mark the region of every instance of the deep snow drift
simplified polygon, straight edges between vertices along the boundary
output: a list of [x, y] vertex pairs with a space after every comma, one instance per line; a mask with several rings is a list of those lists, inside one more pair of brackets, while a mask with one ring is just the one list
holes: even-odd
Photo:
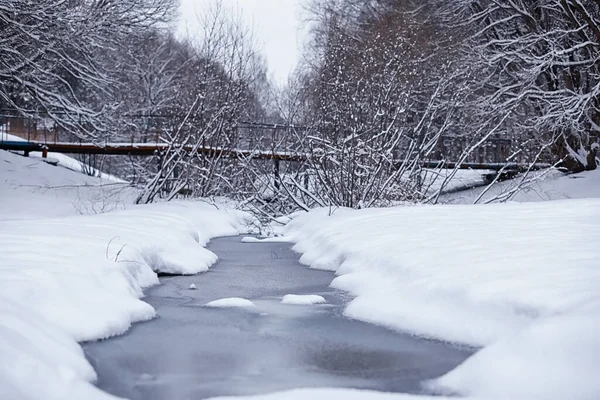
[[518, 204], [501, 204], [482, 206], [422, 206], [354, 211], [340, 210], [328, 217], [329, 210], [316, 210], [310, 213], [298, 213], [284, 229], [289, 239], [297, 243], [294, 249], [303, 254], [300, 261], [315, 268], [337, 271], [332, 286], [348, 291], [356, 296], [344, 312], [347, 316], [432, 338], [485, 347], [467, 362], [432, 385], [440, 390], [490, 398], [562, 399], [566, 398], [595, 399], [600, 392], [600, 363], [596, 360], [600, 351], [600, 323], [600, 272], [597, 245], [600, 240], [600, 199]]
[[205, 203], [175, 203], [140, 207], [129, 210], [94, 216], [42, 219], [34, 221], [0, 221], [0, 268], [2, 275], [0, 282], [0, 359], [15, 361], [10, 363], [0, 363], [0, 399], [27, 398], [73, 399], [90, 398], [93, 394], [79, 391], [85, 381], [93, 380], [95, 375], [75, 341], [100, 339], [124, 333], [133, 322], [151, 319], [155, 314], [153, 308], [141, 300], [143, 288], [159, 283], [155, 271], [190, 274], [205, 271], [218, 257], [203, 247], [211, 237], [237, 234], [245, 231], [248, 215], [233, 211], [220, 211]]

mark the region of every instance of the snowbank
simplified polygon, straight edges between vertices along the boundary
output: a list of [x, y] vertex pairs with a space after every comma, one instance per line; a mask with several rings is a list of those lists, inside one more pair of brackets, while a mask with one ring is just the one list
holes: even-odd
[[66, 169], [46, 164], [40, 158], [30, 157], [25, 157], [4, 151], [0, 151], [0, 220], [17, 219], [30, 219], [79, 215], [96, 214], [125, 209], [127, 205], [133, 204], [138, 192], [127, 184], [123, 184], [92, 177]]
[[485, 175], [495, 172], [490, 170], [482, 170], [460, 169], [456, 170], [450, 169], [424, 169], [422, 176], [423, 185], [431, 195], [437, 193], [441, 188], [443, 193], [453, 192], [459, 190], [463, 190], [484, 185], [486, 181]]
[[474, 395], [489, 399], [529, 399], [562, 400], [566, 399], [589, 400], [599, 399], [600, 393], [599, 367], [600, 343], [598, 336], [600, 325], [598, 318], [586, 314], [574, 315], [567, 314], [540, 320], [522, 331], [501, 340], [481, 350], [461, 365], [432, 384], [434, 389], [461, 393], [465, 395]]
[[34, 400], [43, 399], [76, 399], [107, 400], [116, 398], [101, 391], [88, 382], [96, 380], [96, 374], [85, 358], [80, 346], [56, 325], [46, 320], [30, 308], [20, 306], [0, 296], [0, 359], [4, 361], [0, 363], [0, 399]]
[[327, 302], [322, 296], [316, 295], [299, 295], [289, 294], [284, 296], [281, 302], [282, 304], [297, 305], [303, 305], [322, 304]]
[[[567, 174], [557, 171], [536, 171], [527, 175], [534, 180], [526, 185], [512, 197], [510, 201], [525, 202], [534, 202], [554, 200], [600, 198], [600, 169], [593, 171], [587, 171], [575, 174]], [[444, 195], [440, 198], [440, 202], [448, 204], [471, 204], [480, 196], [483, 191], [487, 190], [479, 203], [484, 203], [513, 190], [523, 179], [525, 175], [519, 175], [516, 179], [498, 182], [488, 190], [484, 187], [461, 191], [457, 193]]]
[[205, 305], [206, 307], [217, 308], [244, 308], [255, 307], [255, 305], [252, 301], [245, 299], [241, 298], [237, 298], [226, 298], [213, 301], [210, 302]]
[[171, 203], [136, 207], [129, 210], [93, 216], [27, 221], [0, 221], [0, 360], [11, 360], [10, 364], [0, 362], [0, 398], [42, 398], [37, 394], [49, 392], [45, 398], [70, 399], [93, 398], [85, 390], [93, 390], [84, 383], [96, 377], [75, 341], [95, 340], [124, 333], [132, 323], [152, 318], [155, 314], [153, 308], [141, 300], [144, 288], [158, 283], [156, 272], [191, 274], [206, 271], [217, 257], [203, 247], [212, 237], [245, 233], [249, 216], [241, 212], [220, 210], [204, 203]]
[[[127, 182], [110, 174], [105, 173], [91, 166], [85, 166], [81, 161], [61, 153], [48, 152], [48, 158], [57, 160], [59, 166], [70, 170], [84, 174], [87, 172], [91, 173], [95, 177], [112, 182], [121, 183], [127, 183]], [[17, 136], [3, 132], [0, 125], [0, 141], [26, 142], [27, 140]], [[31, 152], [29, 157], [36, 158], [42, 158], [42, 152]]]
[[285, 237], [274, 236], [272, 237], [266, 237], [262, 238], [252, 237], [246, 237], [242, 238], [241, 242], [246, 243], [267, 243], [282, 242], [286, 242], [289, 240]]
[[[600, 363], [576, 356], [584, 350], [600, 355], [600, 337], [585, 333], [600, 322], [600, 271], [596, 244], [600, 241], [600, 200], [571, 200], [555, 202], [477, 206], [423, 206], [355, 211], [343, 210], [328, 218], [326, 209], [298, 215], [285, 229], [288, 239], [297, 243], [293, 249], [303, 254], [300, 261], [315, 268], [336, 271], [338, 276], [332, 283], [333, 287], [351, 292], [356, 297], [344, 310], [347, 316], [424, 336], [476, 346], [489, 346], [446, 377], [439, 384], [460, 393], [501, 397], [506, 393], [523, 395], [527, 398], [554, 399], [559, 391], [545, 383], [550, 380], [564, 385], [571, 398], [586, 399], [599, 387], [593, 382], [600, 373]], [[565, 328], [553, 318], [569, 318], [570, 328]], [[530, 371], [519, 378], [512, 379], [513, 371]], [[582, 346], [577, 341], [579, 336], [587, 338]], [[575, 381], [573, 371], [580, 375]]]

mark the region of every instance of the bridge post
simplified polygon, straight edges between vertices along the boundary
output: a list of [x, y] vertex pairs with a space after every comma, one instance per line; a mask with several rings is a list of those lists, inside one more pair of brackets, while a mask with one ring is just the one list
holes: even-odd
[[[31, 134], [31, 119], [30, 115], [27, 119], [27, 141], [30, 142], [31, 140], [30, 136]], [[28, 153], [26, 155], [28, 158]]]
[[274, 187], [277, 191], [279, 190], [281, 186], [280, 171], [280, 160], [276, 158], [274, 158]]

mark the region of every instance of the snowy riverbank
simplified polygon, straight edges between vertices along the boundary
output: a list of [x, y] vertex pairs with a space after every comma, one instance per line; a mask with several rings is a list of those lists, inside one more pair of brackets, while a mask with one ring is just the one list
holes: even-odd
[[219, 210], [205, 203], [171, 203], [133, 208], [129, 210], [93, 216], [80, 216], [50, 219], [0, 221], [0, 268], [2, 275], [0, 282], [0, 359], [12, 361], [0, 364], [0, 399], [76, 399], [109, 398], [89, 383], [95, 379], [95, 373], [86, 360], [77, 342], [105, 338], [124, 333], [132, 323], [153, 318], [155, 313], [153, 308], [141, 300], [144, 288], [158, 283], [156, 272], [193, 274], [207, 270], [217, 257], [204, 247], [211, 237], [239, 234], [247, 230], [248, 215], [240, 212]]
[[284, 229], [284, 234], [297, 245], [293, 248], [302, 254], [301, 262], [316, 268], [335, 271], [338, 276], [331, 285], [357, 296], [344, 311], [347, 316], [428, 337], [484, 347], [481, 351], [456, 369], [432, 384], [437, 390], [487, 398], [536, 399], [595, 399], [600, 391], [600, 365], [595, 355], [600, 354], [600, 338], [592, 332], [600, 332], [600, 272], [596, 248], [600, 238], [600, 200], [590, 199], [538, 203], [477, 206], [424, 206], [354, 211], [338, 210], [332, 217], [326, 209], [298, 214]]
[[[301, 261], [311, 267], [335, 271], [338, 276], [331, 285], [355, 296], [345, 311], [346, 316], [427, 337], [479, 347], [480, 351], [460, 366], [429, 385], [437, 391], [487, 399], [595, 399], [600, 391], [596, 378], [600, 373], [600, 341], [596, 333], [600, 331], [600, 273], [596, 248], [600, 237], [600, 204], [595, 183], [600, 175], [591, 172], [574, 176], [551, 176], [536, 188], [550, 198], [574, 196], [581, 200], [476, 206], [422, 206], [354, 211], [324, 209], [295, 214], [276, 241], [296, 241], [295, 250], [303, 254]], [[142, 301], [144, 289], [158, 282], [156, 272], [191, 274], [207, 270], [217, 257], [203, 247], [211, 238], [247, 232], [251, 218], [248, 214], [199, 202], [179, 202], [146, 206], [132, 206], [135, 189], [46, 164], [41, 160], [0, 152], [0, 267], [0, 359], [12, 361], [0, 365], [0, 399], [111, 399], [92, 385], [96, 375], [77, 342], [121, 335], [135, 322], [154, 318], [154, 309]], [[283, 398], [302, 396], [386, 398], [386, 394], [331, 390], [303, 391], [274, 395]], [[531, 192], [524, 192], [516, 198], [531, 201]]]

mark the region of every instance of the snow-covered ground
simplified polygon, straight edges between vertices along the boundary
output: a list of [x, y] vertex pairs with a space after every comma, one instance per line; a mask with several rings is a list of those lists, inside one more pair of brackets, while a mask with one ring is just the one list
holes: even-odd
[[[276, 229], [282, 236], [267, 240], [294, 241], [305, 265], [335, 271], [338, 276], [331, 285], [355, 295], [345, 311], [347, 316], [415, 334], [482, 348], [474, 356], [446, 375], [428, 384], [431, 390], [483, 399], [588, 400], [598, 399], [600, 368], [600, 291], [597, 245], [600, 239], [600, 172], [591, 172], [568, 176], [552, 173], [514, 198], [521, 203], [474, 206], [461, 205], [421, 206], [354, 211], [339, 209], [331, 217], [326, 209], [294, 214], [286, 227]], [[112, 399], [90, 384], [96, 377], [77, 342], [123, 334], [134, 322], [154, 318], [154, 309], [142, 301], [144, 289], [158, 282], [156, 272], [191, 274], [207, 270], [217, 257], [204, 247], [210, 238], [247, 232], [251, 221], [250, 215], [200, 202], [178, 202], [145, 206], [131, 206], [137, 192], [125, 184], [91, 177], [64, 168], [52, 166], [35, 157], [27, 158], [0, 150], [0, 360], [11, 360], [0, 364], [0, 399]], [[256, 397], [262, 399], [322, 398], [327, 399], [407, 399], [411, 396], [333, 389], [307, 389]], [[443, 201], [469, 203], [479, 196], [481, 188], [446, 196]], [[249, 306], [245, 299], [222, 299], [209, 306]], [[511, 182], [498, 184], [485, 196], [493, 196], [508, 188]], [[289, 302], [311, 304], [321, 299], [288, 297]]]
[[[456, 369], [429, 386], [439, 391], [493, 399], [597, 399], [599, 394], [600, 356], [600, 274], [597, 245], [600, 240], [600, 199], [583, 199], [546, 202], [499, 204], [475, 206], [421, 206], [353, 211], [340, 209], [331, 217], [326, 209], [297, 214], [283, 230], [289, 240], [296, 242], [294, 249], [302, 254], [301, 262], [316, 268], [335, 271], [338, 276], [331, 285], [357, 296], [344, 311], [347, 316], [432, 338], [481, 347], [481, 351]], [[595, 197], [600, 173], [592, 172], [575, 179], [563, 176], [549, 179], [548, 184], [576, 197]], [[581, 186], [571, 188], [572, 181]]]
[[423, 184], [428, 194], [432, 195], [441, 190], [442, 193], [446, 193], [484, 185], [486, 181], [485, 175], [495, 172], [490, 170], [483, 170], [461, 169], [454, 170], [450, 169], [425, 169], [423, 173]]
[[[476, 187], [484, 186], [486, 182], [486, 175], [495, 172], [491, 170], [453, 169], [423, 169], [421, 175], [422, 189], [425, 195], [434, 196], [441, 190], [441, 193], [450, 193]], [[308, 177], [298, 177], [291, 174], [281, 174], [280, 178], [292, 193], [297, 193], [293, 188], [297, 185], [301, 185], [307, 190], [313, 193], [319, 193], [319, 186], [316, 176], [312, 175]], [[264, 199], [269, 199], [274, 197], [276, 192], [275, 186], [275, 182], [273, 174], [259, 176], [254, 182], [254, 186]], [[406, 173], [403, 179], [408, 180], [412, 180], [410, 173]]]
[[0, 151], [0, 220], [15, 219], [33, 219], [47, 217], [58, 217], [79, 214], [97, 214], [126, 208], [127, 204], [132, 204], [137, 195], [137, 191], [128, 184], [105, 180], [89, 176], [58, 166], [52, 166], [35, 157], [25, 157], [5, 151]]
[[[566, 199], [600, 198], [600, 173], [596, 171], [588, 171], [576, 174], [566, 174], [555, 170], [553, 171], [540, 171], [534, 172], [527, 176], [521, 175], [515, 179], [496, 183], [488, 191], [485, 186], [441, 196], [440, 202], [450, 204], [471, 204], [481, 196], [480, 204], [511, 192], [520, 183], [524, 182], [523, 188], [514, 194], [509, 200], [520, 202], [535, 202]], [[532, 182], [527, 183], [528, 179]]]
[[[76, 172], [83, 173], [87, 171], [95, 177], [101, 178], [101, 179], [117, 183], [126, 183], [126, 181], [109, 174], [103, 172], [91, 166], [86, 166], [80, 161], [72, 157], [59, 153], [48, 152], [47, 157], [54, 160], [58, 161], [58, 165], [62, 167]], [[20, 137], [6, 133], [6, 130], [0, 125], [0, 141], [26, 142], [26, 140]], [[29, 157], [36, 158], [42, 158], [42, 152], [31, 152]]]
[[[0, 361], [0, 399], [81, 399], [110, 398], [88, 383], [95, 379], [95, 375], [77, 342], [104, 338], [124, 333], [132, 323], [153, 318], [155, 313], [152, 307], [143, 301], [143, 289], [158, 283], [157, 272], [192, 274], [204, 271], [216, 260], [216, 256], [204, 248], [210, 238], [247, 232], [252, 219], [245, 213], [224, 209], [202, 202], [180, 202], [142, 206], [131, 206], [132, 193], [122, 187], [116, 191], [103, 192], [115, 182], [109, 182], [47, 164], [36, 158], [28, 158], [0, 151], [0, 310]], [[100, 194], [102, 207], [93, 208], [93, 199]]]

